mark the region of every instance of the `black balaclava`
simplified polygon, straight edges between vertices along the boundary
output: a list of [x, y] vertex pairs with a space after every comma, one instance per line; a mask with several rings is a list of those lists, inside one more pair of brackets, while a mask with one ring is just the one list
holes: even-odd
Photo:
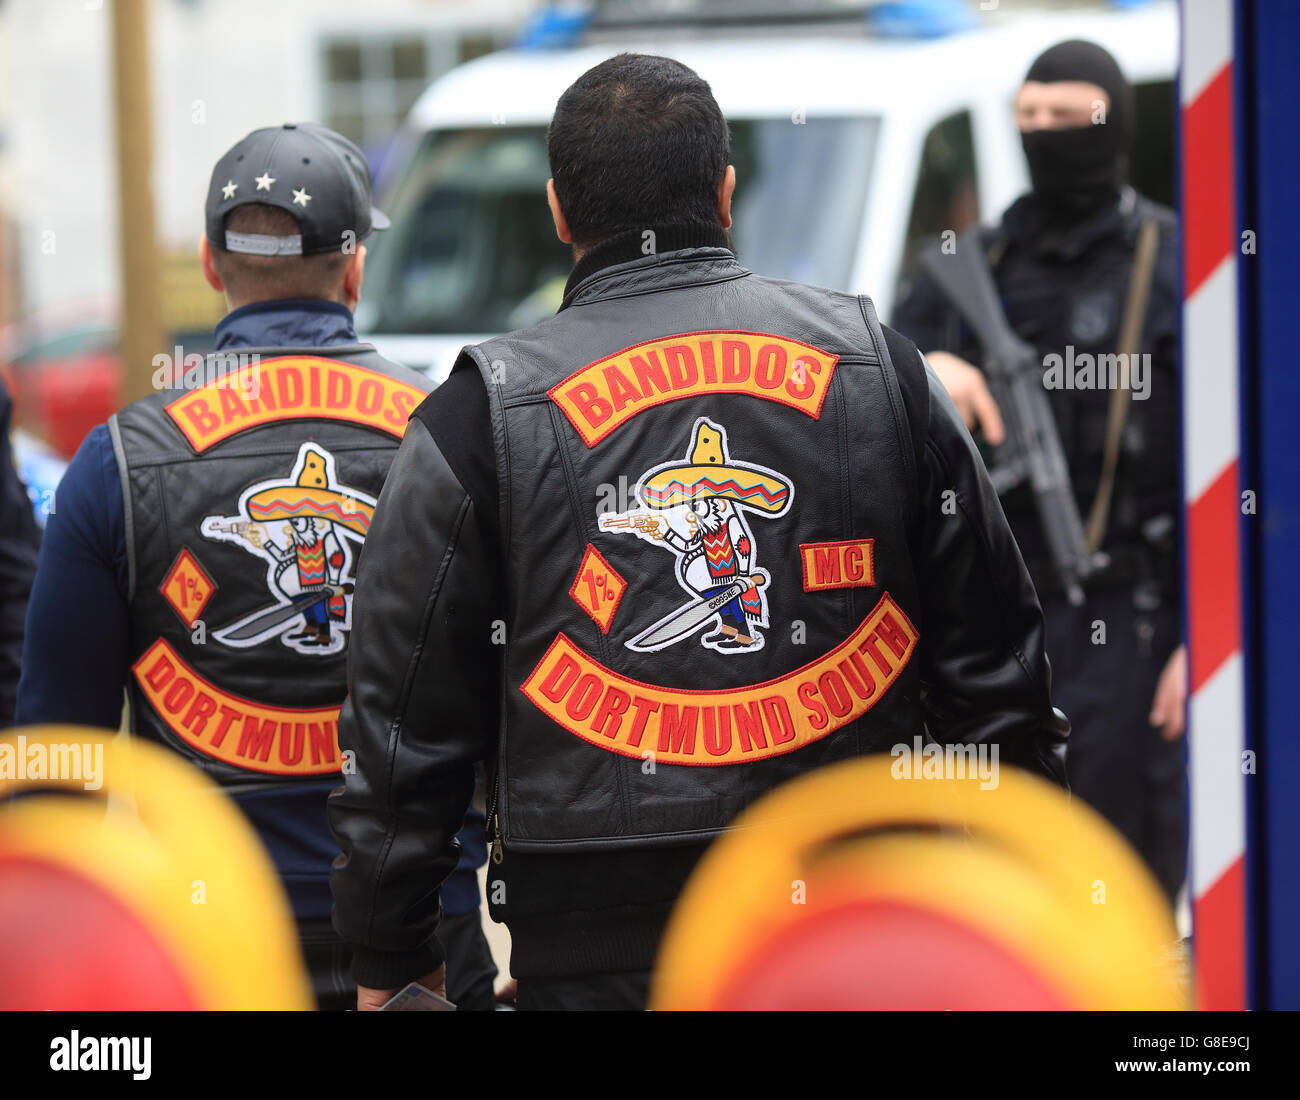
[[1116, 199], [1127, 173], [1127, 154], [1132, 134], [1134, 111], [1132, 89], [1112, 55], [1100, 46], [1084, 40], [1070, 40], [1049, 48], [1033, 62], [1024, 80], [1046, 83], [1069, 81], [1081, 81], [1096, 84], [1106, 91], [1111, 102], [1103, 123], [1062, 130], [1035, 130], [1021, 135], [1035, 196], [1047, 214], [1075, 218], [1083, 216]]

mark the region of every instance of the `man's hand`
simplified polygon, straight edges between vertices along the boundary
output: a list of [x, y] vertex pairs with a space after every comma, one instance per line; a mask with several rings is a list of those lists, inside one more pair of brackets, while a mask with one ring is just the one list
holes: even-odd
[[977, 425], [981, 428], [988, 443], [993, 446], [1001, 445], [1005, 438], [1005, 430], [999, 410], [982, 373], [975, 366], [955, 355], [942, 351], [932, 351], [925, 356], [972, 432]]
[[[409, 983], [392, 989], [382, 990], [358, 986], [357, 997], [357, 1011], [377, 1011], [403, 988]], [[446, 971], [445, 964], [434, 971], [418, 980], [419, 984], [442, 997], [446, 998]]]
[[1169, 658], [1159, 678], [1149, 717], [1149, 724], [1161, 728], [1161, 736], [1168, 741], [1176, 740], [1184, 733], [1185, 723], [1187, 660], [1186, 646], [1180, 645]]

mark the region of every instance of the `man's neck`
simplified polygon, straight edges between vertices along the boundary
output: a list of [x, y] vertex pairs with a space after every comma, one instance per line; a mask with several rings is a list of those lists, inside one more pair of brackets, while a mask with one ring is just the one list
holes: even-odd
[[603, 269], [649, 256], [691, 248], [731, 248], [730, 233], [716, 222], [681, 222], [650, 225], [644, 228], [628, 230], [582, 248], [574, 247], [575, 265], [565, 286], [566, 298], [580, 282]]
[[330, 306], [336, 306], [341, 305], [351, 312], [355, 312], [355, 303], [350, 305], [339, 297], [326, 298], [312, 295], [308, 296], [281, 296], [262, 298], [251, 298], [247, 299], [234, 297], [227, 291], [225, 295], [227, 308], [227, 315], [241, 309], [251, 306], [265, 305], [269, 307], [278, 302], [292, 302], [296, 304], [307, 302], [326, 304]]
[[319, 346], [334, 344], [352, 344], [357, 342], [352, 315], [342, 303], [321, 299], [279, 299], [252, 302], [228, 313], [217, 326], [214, 334], [216, 350], [240, 347]]

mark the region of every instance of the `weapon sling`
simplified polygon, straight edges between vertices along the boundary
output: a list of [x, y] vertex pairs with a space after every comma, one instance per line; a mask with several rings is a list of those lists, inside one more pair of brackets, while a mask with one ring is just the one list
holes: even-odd
[[1127, 354], [1129, 370], [1123, 373], [1122, 384], [1113, 389], [1109, 404], [1102, 470], [1096, 495], [1090, 510], [1086, 526], [1087, 547], [1092, 553], [1098, 550], [1106, 534], [1121, 444], [1131, 402], [1130, 382], [1133, 361], [1139, 353], [1142, 331], [1153, 273], [1158, 241], [1158, 224], [1152, 219], [1146, 219], [1140, 228], [1118, 341], [1119, 352]]

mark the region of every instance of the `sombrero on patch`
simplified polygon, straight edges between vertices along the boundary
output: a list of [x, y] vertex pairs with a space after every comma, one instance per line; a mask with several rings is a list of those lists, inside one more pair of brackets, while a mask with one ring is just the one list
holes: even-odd
[[317, 451], [309, 449], [295, 485], [264, 489], [249, 497], [247, 507], [250, 518], [257, 522], [304, 517], [318, 518], [339, 524], [363, 537], [367, 535], [373, 512], [372, 505], [329, 488], [325, 456]]
[[725, 430], [706, 419], [697, 422], [688, 465], [666, 465], [647, 472], [638, 491], [648, 508], [666, 508], [711, 498], [724, 498], [774, 515], [783, 512], [790, 502], [791, 486], [773, 471], [761, 467], [731, 461], [727, 456]]

